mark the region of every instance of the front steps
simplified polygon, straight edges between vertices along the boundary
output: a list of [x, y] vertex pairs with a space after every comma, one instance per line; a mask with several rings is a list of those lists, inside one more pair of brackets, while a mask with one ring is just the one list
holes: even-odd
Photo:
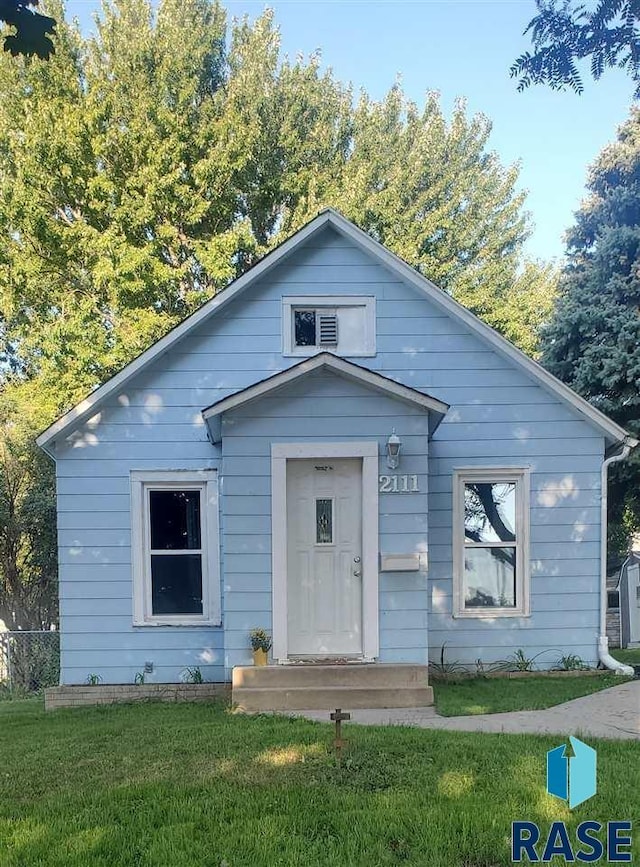
[[424, 707], [433, 704], [433, 690], [428, 684], [427, 665], [370, 663], [334, 664], [296, 664], [283, 665], [234, 667], [232, 677], [232, 703], [240, 710], [247, 712], [344, 709]]

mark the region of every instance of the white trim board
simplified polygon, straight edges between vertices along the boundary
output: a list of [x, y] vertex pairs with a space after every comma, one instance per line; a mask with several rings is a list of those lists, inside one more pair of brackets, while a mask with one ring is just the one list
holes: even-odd
[[[131, 499], [133, 627], [146, 627], [177, 626], [181, 627], [208, 626], [221, 626], [219, 517], [218, 482], [218, 470], [134, 470], [130, 471]], [[179, 489], [183, 488], [202, 491], [201, 512], [201, 545], [203, 609], [202, 615], [180, 615], [154, 616], [151, 612], [151, 577], [148, 556], [150, 549], [147, 521], [148, 509], [146, 497], [148, 489]]]
[[431, 434], [448, 410], [449, 405], [416, 390], [327, 352], [322, 352], [291, 367], [234, 394], [223, 398], [201, 412], [208, 425], [214, 442], [221, 441], [221, 426], [215, 423], [223, 413], [247, 404], [299, 380], [318, 370], [327, 370], [341, 377], [360, 383], [369, 388], [433, 414], [433, 424], [429, 424]]
[[323, 347], [317, 346], [296, 347], [294, 343], [293, 312], [296, 308], [309, 309], [333, 308], [339, 314], [341, 308], [359, 308], [363, 310], [364, 340], [361, 346], [357, 348], [341, 343], [340, 328], [338, 330], [338, 345], [336, 350], [341, 356], [356, 357], [374, 357], [376, 353], [376, 296], [364, 295], [326, 295], [315, 293], [311, 295], [282, 296], [282, 351], [284, 357], [309, 357], [323, 351]]
[[48, 452], [52, 442], [61, 435], [70, 433], [73, 426], [94, 414], [108, 396], [122, 387], [205, 319], [222, 309], [247, 288], [288, 257], [295, 250], [324, 227], [330, 225], [406, 282], [410, 284], [446, 312], [462, 322], [473, 332], [521, 369], [531, 378], [586, 419], [612, 443], [624, 442], [633, 447], [639, 443], [630, 434], [534, 361], [404, 261], [334, 210], [326, 209], [261, 260], [252, 268], [232, 283], [139, 356], [103, 385], [61, 417], [38, 436], [35, 442]]
[[287, 525], [286, 476], [287, 460], [299, 458], [338, 458], [362, 457], [362, 558], [363, 580], [362, 591], [363, 657], [371, 661], [379, 656], [378, 543], [378, 444], [374, 440], [361, 442], [273, 443], [271, 449], [271, 482], [272, 486], [271, 505], [272, 527], [272, 624], [273, 658], [280, 663], [286, 663], [288, 659], [287, 610]]
[[[471, 466], [467, 467], [456, 467], [453, 472], [452, 513], [453, 575], [452, 616], [457, 619], [479, 619], [487, 620], [507, 618], [527, 618], [530, 614], [530, 466]], [[466, 547], [465, 540], [465, 511], [464, 484], [473, 482], [486, 482], [491, 483], [514, 482], [517, 486], [516, 491], [515, 540], [516, 556], [516, 608], [464, 608], [464, 564]], [[501, 547], [503, 543], [478, 543], [478, 547]]]

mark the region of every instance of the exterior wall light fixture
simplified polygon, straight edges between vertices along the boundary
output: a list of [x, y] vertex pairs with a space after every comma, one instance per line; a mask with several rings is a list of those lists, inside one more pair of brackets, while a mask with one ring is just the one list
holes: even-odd
[[400, 458], [400, 452], [402, 443], [399, 437], [397, 436], [394, 428], [386, 443], [387, 465], [390, 469], [398, 469]]

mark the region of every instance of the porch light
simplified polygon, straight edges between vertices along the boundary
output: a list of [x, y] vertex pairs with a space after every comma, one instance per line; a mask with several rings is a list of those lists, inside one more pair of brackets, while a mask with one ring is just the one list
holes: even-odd
[[399, 457], [402, 443], [399, 437], [397, 436], [394, 428], [386, 443], [387, 461], [387, 466], [391, 469], [397, 469], [399, 465]]

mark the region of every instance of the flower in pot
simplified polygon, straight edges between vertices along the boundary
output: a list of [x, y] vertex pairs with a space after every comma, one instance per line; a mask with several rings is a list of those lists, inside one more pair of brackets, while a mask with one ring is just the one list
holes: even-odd
[[250, 638], [253, 654], [254, 664], [257, 666], [263, 666], [267, 665], [268, 657], [268, 652], [272, 645], [271, 638], [265, 630], [261, 628], [256, 628], [250, 631]]

